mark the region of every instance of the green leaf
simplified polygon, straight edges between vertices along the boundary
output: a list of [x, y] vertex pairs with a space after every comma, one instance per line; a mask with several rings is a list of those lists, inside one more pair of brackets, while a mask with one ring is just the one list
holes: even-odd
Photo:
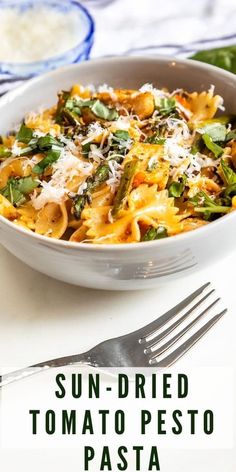
[[71, 125], [76, 126], [80, 125], [81, 124], [79, 118], [78, 114], [75, 113], [65, 108], [61, 110], [61, 117], [67, 120]]
[[223, 195], [226, 199], [229, 197], [231, 198], [235, 196], [236, 194], [236, 183], [232, 183], [234, 184], [231, 184], [224, 190]]
[[220, 166], [221, 170], [223, 174], [224, 180], [225, 182], [228, 186], [236, 183], [236, 174], [226, 163], [223, 159], [221, 159]]
[[207, 218], [212, 214], [223, 213], [227, 213], [230, 211], [231, 207], [224, 206], [220, 205], [216, 202], [209, 196], [205, 193], [206, 192], [201, 191], [193, 198], [189, 200], [195, 207], [195, 211], [200, 213], [204, 213]]
[[161, 137], [156, 133], [155, 134], [149, 137], [145, 140], [146, 143], [155, 144], [164, 145], [166, 141], [166, 139]]
[[71, 111], [72, 111], [78, 115], [81, 116], [82, 113], [81, 112], [82, 108], [88, 107], [91, 108], [93, 104], [94, 104], [96, 100], [83, 100], [78, 98], [72, 97], [71, 97], [66, 101], [65, 106], [65, 108]]
[[61, 152], [60, 150], [53, 150], [48, 152], [45, 158], [44, 158], [37, 164], [33, 167], [32, 172], [36, 174], [42, 174], [45, 170], [47, 168], [50, 166], [59, 159]]
[[189, 200], [194, 206], [200, 205], [202, 206], [207, 205], [214, 206], [215, 204], [215, 202], [211, 199], [212, 198], [205, 193], [206, 192], [200, 191], [194, 197]]
[[117, 151], [118, 154], [120, 154], [124, 155], [126, 152], [128, 148], [128, 146], [132, 141], [130, 137], [128, 132], [123, 130], [118, 130], [114, 133], [113, 134], [113, 138], [111, 144], [112, 149], [113, 151]]
[[63, 109], [64, 109], [66, 101], [67, 101], [70, 96], [70, 92], [68, 91], [63, 91], [58, 94], [58, 102], [57, 107], [56, 114], [55, 118], [57, 123], [61, 123], [62, 114], [61, 116], [61, 114]]
[[170, 114], [174, 112], [176, 108], [176, 102], [175, 98], [161, 98], [159, 102], [156, 106], [159, 111], [161, 115], [165, 116]]
[[198, 132], [195, 137], [192, 145], [191, 152], [193, 155], [198, 154], [196, 153], [201, 152], [203, 145], [202, 141], [202, 137]]
[[224, 149], [217, 144], [213, 142], [212, 138], [207, 134], [203, 134], [202, 137], [203, 140], [207, 148], [213, 153], [216, 158], [220, 157], [224, 151]]
[[80, 124], [77, 117], [82, 115], [82, 108], [89, 108], [96, 116], [100, 118], [108, 121], [112, 121], [117, 120], [119, 116], [117, 110], [114, 108], [109, 108], [103, 103], [99, 100], [94, 99], [90, 100], [84, 100], [72, 97], [68, 97], [64, 105], [60, 110], [60, 115], [65, 118], [66, 118], [73, 124]]
[[88, 155], [90, 151], [91, 145], [92, 143], [90, 142], [88, 143], [87, 143], [83, 145], [82, 146], [82, 154], [84, 157], [88, 157]]
[[17, 140], [25, 144], [29, 144], [33, 137], [33, 130], [29, 128], [23, 123], [20, 128], [20, 129], [17, 134], [16, 137]]
[[236, 46], [226, 46], [228, 47], [217, 48], [204, 51], [200, 51], [192, 56], [191, 55], [191, 59], [203, 62], [214, 65], [236, 74]]
[[181, 197], [184, 191], [187, 179], [187, 178], [184, 174], [183, 177], [179, 180], [181, 181], [173, 181], [170, 185], [168, 189], [169, 195], [170, 197], [174, 197], [176, 198]]
[[37, 142], [37, 146], [40, 151], [43, 151], [51, 149], [53, 147], [63, 147], [63, 144], [61, 143], [55, 138], [49, 134], [45, 136], [39, 138]]
[[147, 241], [162, 239], [168, 237], [168, 234], [166, 228], [162, 226], [157, 227], [159, 228], [154, 228], [152, 227], [148, 229], [142, 238], [142, 241], [146, 242]]
[[0, 193], [11, 202], [11, 204], [17, 207], [18, 207], [23, 204], [26, 200], [26, 196], [39, 186], [39, 182], [35, 181], [30, 175], [29, 177], [17, 178], [10, 178], [7, 183], [7, 184], [4, 188], [0, 190]]
[[122, 130], [117, 130], [117, 131], [113, 133], [113, 136], [117, 139], [115, 140], [122, 141], [128, 141], [130, 139], [130, 135], [129, 135], [128, 131]]
[[0, 161], [1, 161], [11, 156], [11, 152], [10, 149], [9, 149], [5, 146], [4, 145], [0, 145]]
[[39, 182], [34, 179], [30, 176], [22, 178], [21, 178], [17, 180], [18, 187], [19, 191], [23, 193], [24, 194], [28, 194], [32, 192], [33, 190], [39, 186]]
[[231, 130], [233, 131], [228, 132], [226, 136], [226, 140], [227, 142], [232, 140], [236, 140], [236, 130]]
[[211, 138], [213, 142], [225, 141], [227, 132], [226, 126], [224, 124], [213, 122], [215, 123], [208, 124], [199, 129], [200, 132], [207, 135]]
[[114, 108], [110, 108], [108, 107], [99, 100], [96, 100], [94, 104], [91, 106], [91, 110], [94, 114], [100, 118], [108, 121], [112, 121], [117, 120], [119, 116], [117, 110]]

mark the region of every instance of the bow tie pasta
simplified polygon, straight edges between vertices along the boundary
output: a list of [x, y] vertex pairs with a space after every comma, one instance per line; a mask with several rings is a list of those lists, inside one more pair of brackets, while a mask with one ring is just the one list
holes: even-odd
[[77, 243], [118, 244], [146, 242], [169, 237], [204, 226], [236, 208], [236, 121], [234, 117], [223, 114], [223, 98], [215, 94], [213, 85], [208, 91], [190, 93], [181, 89], [170, 92], [145, 83], [139, 90], [114, 89], [106, 84], [98, 87], [75, 85], [68, 91], [59, 92], [56, 106], [47, 110], [27, 113], [16, 132], [0, 137], [0, 214], [17, 225], [46, 237], [66, 240]]

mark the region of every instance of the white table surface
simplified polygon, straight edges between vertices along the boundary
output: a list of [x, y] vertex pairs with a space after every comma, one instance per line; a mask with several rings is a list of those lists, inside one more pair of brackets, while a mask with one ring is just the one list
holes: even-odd
[[[191, 367], [206, 366], [227, 366], [236, 367], [236, 344], [235, 281], [236, 251], [223, 260], [204, 271], [197, 272], [168, 285], [147, 291], [131, 292], [115, 292], [95, 291], [68, 285], [49, 278], [34, 271], [23, 264], [1, 247], [0, 252], [0, 330], [1, 334], [0, 351], [1, 364], [6, 372], [17, 366], [25, 366], [46, 359], [86, 350], [102, 340], [115, 335], [121, 335], [145, 324], [175, 304], [182, 298], [205, 282], [210, 280], [223, 300], [222, 305], [229, 307], [229, 312], [202, 341], [178, 362], [180, 372]], [[235, 472], [236, 464], [236, 447], [231, 451], [174, 451], [170, 454], [163, 450], [161, 454], [162, 472], [173, 472], [173, 464], [176, 471], [188, 472], [191, 463], [191, 472], [221, 472], [223, 468], [228, 472]], [[51, 470], [64, 471], [66, 466], [69, 470], [76, 470], [78, 459], [77, 450], [43, 451], [13, 451], [1, 450], [1, 463], [4, 467], [4, 472], [14, 472], [16, 465], [19, 470], [39, 472], [43, 468], [47, 471]]]
[[1, 247], [0, 252], [0, 326], [1, 332], [0, 353], [1, 365], [6, 371], [12, 367], [29, 365], [46, 359], [86, 350], [104, 339], [124, 334], [146, 324], [154, 319], [204, 283], [210, 281], [217, 290], [217, 294], [223, 298], [223, 306], [227, 305], [229, 312], [206, 338], [184, 358], [179, 362], [181, 367], [187, 366], [209, 365], [218, 366], [225, 365], [236, 366], [236, 320], [235, 305], [236, 299], [234, 277], [236, 262], [236, 251], [223, 260], [204, 271], [199, 271], [163, 286], [153, 290], [125, 292], [98, 291], [69, 285], [52, 279], [37, 272], [23, 264]]

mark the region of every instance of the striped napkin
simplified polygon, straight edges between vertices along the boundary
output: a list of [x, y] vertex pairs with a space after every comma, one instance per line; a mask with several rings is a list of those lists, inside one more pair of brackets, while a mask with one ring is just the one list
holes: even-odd
[[[236, 44], [236, 5], [235, 0], [199, 0], [195, 2], [186, 0], [80, 0], [89, 9], [95, 20], [96, 26], [95, 42], [90, 57], [97, 57], [115, 55], [156, 54], [179, 55], [184, 48], [192, 50], [229, 44]], [[21, 82], [13, 82], [0, 75], [0, 95], [17, 85]]]

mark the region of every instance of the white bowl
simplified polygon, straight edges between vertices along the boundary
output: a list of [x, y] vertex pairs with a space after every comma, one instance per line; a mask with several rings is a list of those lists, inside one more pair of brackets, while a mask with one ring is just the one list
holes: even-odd
[[[233, 212], [197, 230], [162, 240], [124, 245], [92, 245], [55, 240], [32, 233], [17, 226], [0, 216], [0, 242], [14, 255], [33, 268], [54, 278], [70, 283], [91, 288], [117, 290], [128, 290], [149, 288], [187, 274], [192, 271], [210, 264], [225, 255], [235, 247], [236, 233], [236, 212]], [[85, 84], [92, 83], [96, 85], [106, 83], [114, 87], [129, 88], [138, 88], [143, 84], [148, 82], [160, 87], [166, 86], [170, 89], [182, 87], [190, 91], [208, 90], [211, 84], [216, 85], [216, 92], [224, 97], [227, 112], [236, 113], [236, 76], [212, 66], [188, 60], [171, 59], [163, 57], [149, 58], [132, 57], [134, 58], [112, 58], [93, 61], [66, 67], [32, 80], [0, 99], [1, 124], [0, 133], [8, 132], [15, 124], [20, 122], [26, 113], [32, 110], [37, 110], [40, 105], [49, 106], [55, 103], [58, 90], [70, 88], [72, 84], [79, 82]]]

